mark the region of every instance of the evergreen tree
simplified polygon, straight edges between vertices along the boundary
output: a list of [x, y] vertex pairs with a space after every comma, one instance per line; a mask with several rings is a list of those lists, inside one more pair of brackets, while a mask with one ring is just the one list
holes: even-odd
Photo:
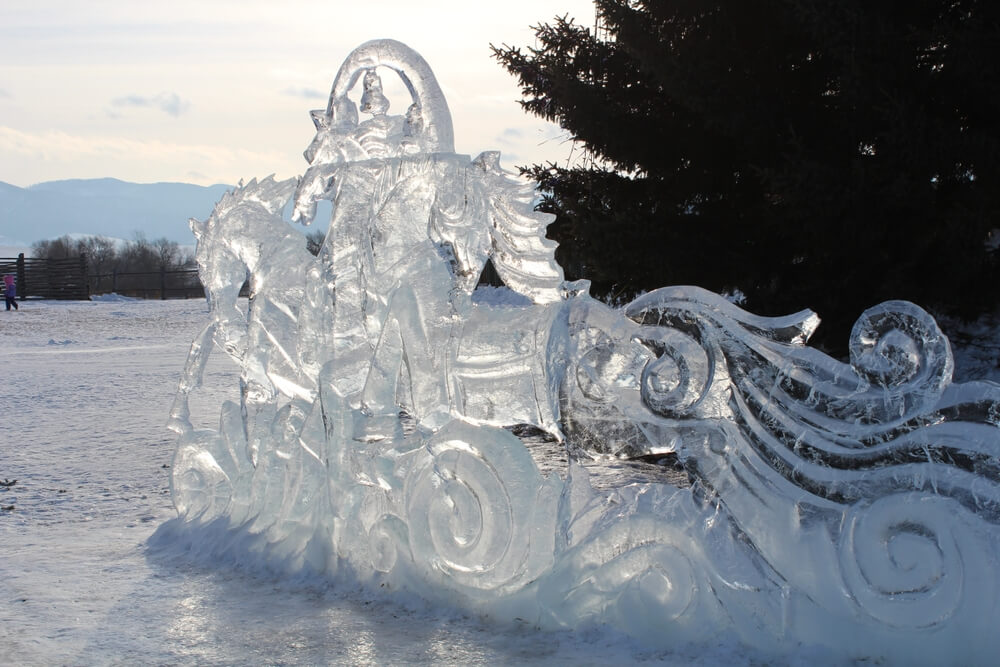
[[987, 241], [1000, 225], [1000, 5], [982, 0], [838, 0], [597, 0], [600, 34], [565, 17], [536, 27], [536, 48], [494, 47], [495, 58], [520, 81], [524, 110], [560, 124], [595, 160], [588, 166], [535, 165], [521, 169], [542, 185], [542, 209], [558, 215], [548, 234], [561, 243], [557, 255], [569, 278], [591, 278], [594, 294], [625, 293], [673, 284], [696, 284], [718, 291], [741, 290], [751, 311], [780, 315], [810, 306], [822, 315], [821, 342], [842, 347], [855, 318], [866, 308], [886, 299], [907, 299], [938, 310], [971, 316], [1000, 302], [998, 248]]

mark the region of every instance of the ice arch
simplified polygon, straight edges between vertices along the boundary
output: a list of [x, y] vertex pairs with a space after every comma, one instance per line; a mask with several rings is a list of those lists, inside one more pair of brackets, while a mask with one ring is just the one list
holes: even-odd
[[421, 56], [403, 43], [388, 38], [364, 43], [349, 54], [335, 77], [326, 112], [334, 126], [356, 121], [356, 114], [349, 110], [347, 95], [364, 73], [379, 67], [386, 67], [396, 72], [410, 93], [412, 103], [419, 105], [425, 128], [425, 136], [421, 146], [424, 152], [454, 153], [453, 126], [449, 109], [443, 93], [429, 66]]

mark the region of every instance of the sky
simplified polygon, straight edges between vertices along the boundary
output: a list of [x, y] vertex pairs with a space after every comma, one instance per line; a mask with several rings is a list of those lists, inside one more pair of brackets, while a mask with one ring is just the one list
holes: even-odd
[[[351, 49], [373, 38], [391, 38], [407, 43], [428, 61], [445, 93], [453, 119], [457, 152], [474, 156], [485, 150], [499, 150], [504, 167], [545, 161], [566, 162], [572, 149], [563, 130], [522, 112], [516, 80], [491, 57], [490, 45], [534, 46], [533, 26], [567, 14], [586, 26], [594, 22], [592, 0], [415, 1], [390, 0], [350, 3], [341, 1], [173, 0], [166, 4], [128, 0], [3, 0], [0, 4], [0, 181], [23, 187], [51, 180], [110, 177], [141, 183], [168, 181], [208, 185], [276, 174], [279, 179], [301, 174], [306, 166], [302, 153], [315, 134], [308, 110], [325, 108], [334, 76]], [[395, 74], [381, 69], [387, 97], [394, 102], [389, 113], [402, 113], [409, 103]]]

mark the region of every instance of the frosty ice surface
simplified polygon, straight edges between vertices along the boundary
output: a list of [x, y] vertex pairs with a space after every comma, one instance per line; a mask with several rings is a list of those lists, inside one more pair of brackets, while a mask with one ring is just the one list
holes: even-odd
[[[279, 568], [352, 578], [511, 619], [520, 617], [550, 628], [607, 623], [656, 644], [704, 639], [732, 630], [750, 644], [774, 648], [819, 642], [851, 656], [882, 656], [926, 662], [983, 661], [999, 652], [997, 575], [1000, 513], [1000, 386], [988, 383], [953, 384], [950, 345], [928, 313], [907, 302], [888, 302], [863, 313], [851, 335], [851, 364], [837, 362], [806, 345], [819, 320], [810, 310], [782, 318], [757, 317], [698, 287], [670, 287], [654, 291], [615, 311], [589, 297], [585, 281], [567, 284], [544, 232], [551, 217], [532, 210], [533, 188], [502, 170], [498, 153], [455, 155], [449, 107], [426, 62], [402, 43], [378, 39], [351, 52], [335, 79], [327, 109], [311, 112], [317, 135], [304, 154], [309, 165], [301, 179], [253, 181], [226, 195], [206, 222], [192, 221], [213, 320], [193, 345], [170, 418], [179, 439], [172, 480], [173, 500], [187, 529], [223, 525], [243, 538], [227, 547], [255, 549]], [[598, 492], [589, 481], [584, 457], [672, 454], [681, 460], [693, 484], [638, 483]], [[241, 404], [223, 404], [218, 430], [195, 430], [187, 412], [211, 349], [223, 349], [241, 368]], [[318, 257], [307, 254], [302, 236], [280, 218], [289, 201], [296, 221], [310, 222], [321, 198], [334, 203], [330, 228]], [[518, 436], [527, 427], [566, 448], [568, 462], [546, 475]], [[476, 296], [477, 281], [488, 260], [518, 298], [502, 303]], [[410, 94], [402, 115], [392, 116], [378, 76], [385, 71], [400, 76]], [[248, 274], [252, 291], [248, 313], [240, 309], [237, 293]], [[361, 113], [347, 93], [361, 80]]]

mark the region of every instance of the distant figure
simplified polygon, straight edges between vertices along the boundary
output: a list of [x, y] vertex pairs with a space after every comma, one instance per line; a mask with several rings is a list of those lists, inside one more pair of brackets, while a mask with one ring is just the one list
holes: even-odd
[[6, 309], [8, 312], [13, 304], [14, 309], [18, 310], [19, 307], [16, 301], [16, 286], [14, 274], [6, 274], [4, 277], [5, 291]]

